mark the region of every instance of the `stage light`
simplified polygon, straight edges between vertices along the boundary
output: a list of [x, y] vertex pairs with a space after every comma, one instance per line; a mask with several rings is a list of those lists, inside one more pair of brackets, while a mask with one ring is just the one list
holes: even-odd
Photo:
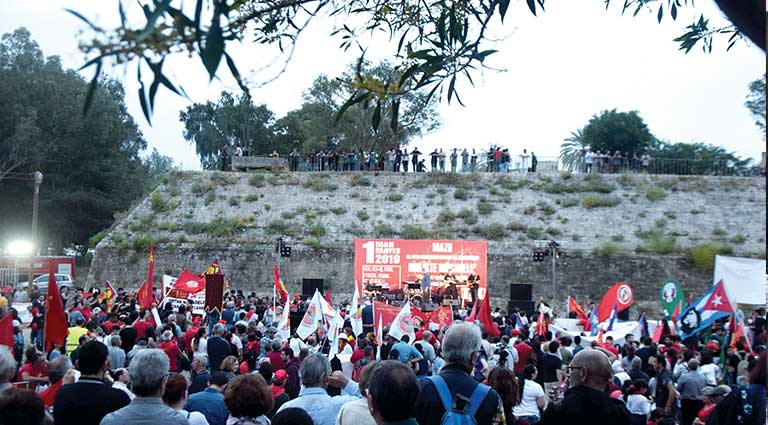
[[10, 242], [7, 248], [9, 254], [15, 256], [22, 256], [31, 254], [33, 250], [33, 245], [30, 241], [24, 240], [16, 240]]

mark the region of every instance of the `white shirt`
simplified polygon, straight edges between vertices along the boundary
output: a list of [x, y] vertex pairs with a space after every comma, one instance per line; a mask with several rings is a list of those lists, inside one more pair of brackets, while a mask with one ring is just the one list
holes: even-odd
[[585, 154], [585, 163], [588, 164], [592, 164], [594, 159], [594, 153], [590, 151]]
[[650, 410], [651, 405], [648, 399], [644, 396], [640, 394], [632, 394], [628, 396], [626, 403], [627, 410], [632, 414], [640, 414], [649, 417], [651, 409]]
[[513, 413], [515, 417], [528, 416], [540, 416], [539, 410], [536, 399], [545, 395], [542, 387], [534, 381], [528, 380], [524, 380], [523, 395], [519, 405], [514, 406]]
[[180, 413], [184, 415], [188, 420], [190, 425], [209, 425], [209, 424], [205, 416], [200, 412], [194, 411], [196, 412], [189, 412], [183, 409], [178, 411]]
[[135, 397], [135, 395], [129, 390], [125, 384], [119, 381], [115, 381], [112, 385], [112, 387], [120, 390], [126, 393], [132, 401]]
[[301, 349], [306, 348], [308, 348], [307, 347], [306, 343], [299, 338], [291, 338], [290, 341], [290, 346], [293, 351], [295, 359], [296, 358], [298, 358], [300, 354]]
[[233, 333], [232, 336], [232, 344], [240, 351], [238, 352], [242, 352], [243, 348], [243, 345], [241, 340], [237, 335]]
[[199, 353], [208, 355], [207, 354], [207, 338], [203, 337], [199, 339], [198, 350], [195, 352]]
[[720, 373], [720, 369], [713, 363], [705, 365], [701, 365], [698, 369], [699, 373], [705, 377], [707, 381], [707, 385], [713, 386], [717, 385], [717, 381], [719, 378]]

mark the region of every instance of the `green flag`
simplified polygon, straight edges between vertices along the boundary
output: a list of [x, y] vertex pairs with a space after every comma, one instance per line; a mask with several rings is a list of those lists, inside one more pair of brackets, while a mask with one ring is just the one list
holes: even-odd
[[678, 304], [681, 304], [681, 310], [686, 307], [686, 301], [681, 287], [679, 282], [673, 279], [662, 282], [660, 294], [662, 305], [668, 316], [672, 316]]

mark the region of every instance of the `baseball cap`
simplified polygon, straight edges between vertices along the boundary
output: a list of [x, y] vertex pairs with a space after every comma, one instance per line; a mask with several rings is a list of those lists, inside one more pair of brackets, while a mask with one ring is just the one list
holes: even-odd
[[194, 326], [195, 325], [200, 325], [202, 322], [202, 318], [198, 316], [196, 317], [194, 317], [192, 322]]
[[521, 334], [521, 331], [518, 329], [513, 329], [511, 332], [511, 333], [513, 336], [517, 336]]
[[288, 375], [286, 371], [282, 369], [278, 369], [274, 374], [274, 378], [277, 380], [283, 381], [287, 379], [288, 377]]

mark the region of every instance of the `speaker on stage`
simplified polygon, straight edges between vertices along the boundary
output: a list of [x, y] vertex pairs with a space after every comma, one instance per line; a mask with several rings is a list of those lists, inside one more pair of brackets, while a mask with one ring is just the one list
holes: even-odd
[[315, 290], [317, 290], [322, 294], [324, 294], [324, 279], [302, 278], [302, 294], [310, 297], [314, 295]]
[[510, 284], [510, 300], [532, 300], [532, 285], [526, 284]]
[[513, 300], [508, 302], [508, 306], [507, 311], [508, 314], [512, 312], [516, 307], [520, 311], [525, 311], [527, 316], [531, 318], [533, 314], [535, 306], [533, 301], [517, 300]]
[[629, 320], [630, 308], [632, 307], [629, 307], [624, 310], [617, 313], [617, 319], [625, 321], [627, 321]]

